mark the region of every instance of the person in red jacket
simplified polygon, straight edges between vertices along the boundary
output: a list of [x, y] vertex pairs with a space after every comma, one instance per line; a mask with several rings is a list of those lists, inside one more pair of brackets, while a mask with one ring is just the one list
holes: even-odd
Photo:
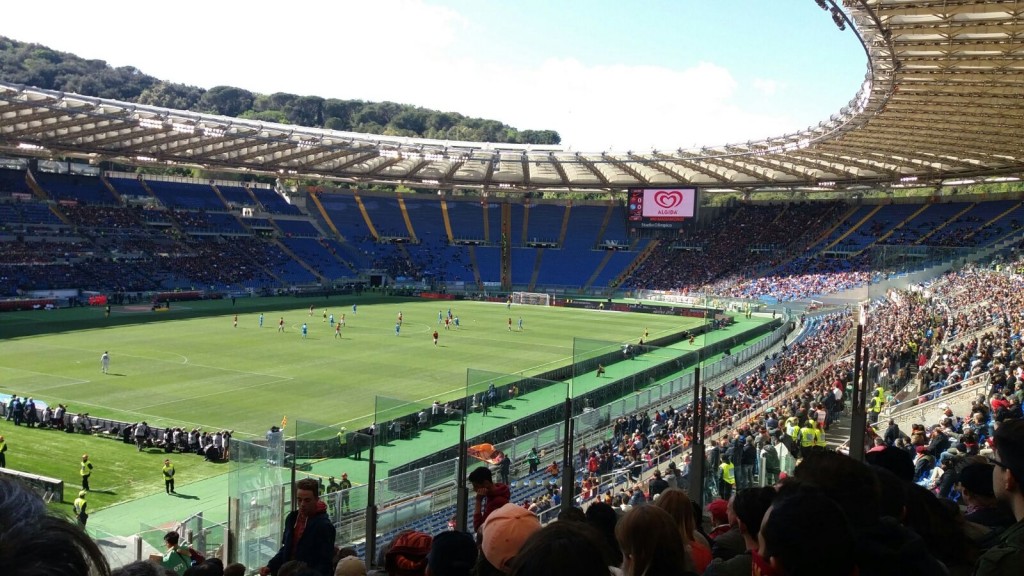
[[479, 532], [490, 513], [510, 502], [510, 489], [506, 484], [494, 483], [490, 468], [481, 465], [468, 475], [468, 479], [471, 484], [476, 495], [473, 518], [475, 531]]

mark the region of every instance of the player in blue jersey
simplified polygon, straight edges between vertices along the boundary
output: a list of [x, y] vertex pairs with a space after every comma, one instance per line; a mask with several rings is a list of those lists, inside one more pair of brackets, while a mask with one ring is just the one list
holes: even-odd
[[264, 319], [264, 315], [262, 312], [259, 316], [258, 321], [260, 329], [261, 328], [263, 327]]
[[301, 335], [303, 339], [307, 338], [308, 332], [308, 327], [306, 323], [303, 323], [301, 327]]

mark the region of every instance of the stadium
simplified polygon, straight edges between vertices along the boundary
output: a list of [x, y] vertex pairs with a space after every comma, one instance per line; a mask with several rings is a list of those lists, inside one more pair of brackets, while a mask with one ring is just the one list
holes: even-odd
[[[288, 125], [142, 104], [0, 81], [0, 401], [3, 407], [0, 478], [16, 478], [44, 497], [51, 514], [73, 516], [80, 482], [91, 513], [82, 525], [113, 568], [164, 553], [163, 534], [176, 530], [200, 553], [256, 572], [277, 554], [299, 480], [316, 479], [340, 550], [350, 548], [366, 566], [385, 569], [391, 541], [410, 528], [428, 535], [477, 529], [469, 470], [487, 465], [540, 525], [598, 504], [630, 513], [662, 492], [663, 475], [705, 513], [710, 504], [775, 484], [780, 472], [817, 487], [845, 521], [821, 529], [849, 535], [851, 549], [827, 559], [828, 573], [884, 573], [869, 546], [920, 544], [917, 568], [967, 573], [1006, 544], [998, 536], [1021, 517], [985, 524], [972, 512], [997, 508], [992, 490], [970, 481], [972, 465], [1013, 472], [1016, 461], [991, 440], [1024, 416], [1020, 335], [1024, 148], [1022, 144], [1021, 8], [1014, 2], [818, 1], [824, 25], [856, 34], [868, 65], [861, 88], [841, 110], [808, 129], [757, 141], [672, 150], [579, 152], [559, 145], [434, 140]], [[695, 573], [728, 556], [691, 531], [679, 545]], [[883, 543], [870, 540], [895, 506], [911, 510]], [[177, 490], [159, 488], [165, 458], [177, 467]], [[184, 177], [170, 169], [195, 170], [215, 178]], [[774, 473], [765, 452], [779, 455]]]

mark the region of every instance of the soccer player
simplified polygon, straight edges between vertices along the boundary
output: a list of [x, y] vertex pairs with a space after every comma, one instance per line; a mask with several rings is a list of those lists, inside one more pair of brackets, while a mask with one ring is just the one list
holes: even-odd
[[340, 322], [336, 324], [335, 325], [335, 332], [334, 336], [336, 339], [341, 338], [341, 328], [342, 324]]
[[238, 317], [236, 313], [233, 318], [233, 327], [236, 328], [237, 328], [238, 322]]
[[443, 315], [442, 311], [440, 310], [439, 309], [438, 316], [438, 325], [440, 325], [442, 323]]
[[602, 377], [605, 373], [606, 370], [603, 364], [598, 364], [597, 371], [597, 377]]
[[102, 373], [107, 374], [109, 370], [110, 358], [109, 354], [106, 350], [101, 356], [101, 369]]
[[357, 313], [357, 306], [358, 305], [354, 304], [352, 306], [352, 311], [354, 315]]
[[451, 319], [449, 318], [445, 318], [444, 323], [444, 328], [445, 330], [449, 330], [450, 329]]
[[401, 311], [398, 312], [397, 319], [398, 323], [401, 324], [403, 320], [403, 315]]
[[507, 321], [507, 323], [508, 331], [512, 331], [512, 320], [510, 316]]
[[303, 339], [307, 338], [308, 332], [308, 327], [306, 323], [303, 323], [301, 327], [301, 335]]
[[259, 327], [260, 328], [264, 327], [263, 326], [264, 320], [264, 314], [262, 313], [261, 312], [258, 319]]
[[280, 317], [278, 325], [278, 332], [284, 332], [285, 330], [285, 325], [283, 317]]
[[453, 321], [454, 323], [455, 328], [457, 329], [460, 327], [459, 318], [458, 316], [455, 316]]
[[311, 318], [314, 312], [314, 307], [315, 306], [311, 305], [309, 311], [309, 315]]
[[439, 335], [436, 329], [433, 333], [433, 343], [435, 347], [438, 345], [438, 341]]
[[519, 316], [518, 323], [518, 330], [521, 331], [523, 330], [523, 319], [520, 317]]
[[332, 327], [334, 327], [335, 323], [335, 321], [333, 313], [329, 315], [329, 325]]
[[395, 332], [396, 336], [399, 336], [400, 334], [401, 324], [396, 322], [395, 327]]
[[510, 310], [512, 300], [511, 296], [508, 296], [507, 299], [506, 305], [508, 310]]
[[323, 311], [322, 317], [322, 322], [324, 322], [326, 323], [328, 315], [328, 312], [326, 308]]
[[339, 324], [343, 327], [345, 326], [345, 316], [344, 312], [341, 316]]

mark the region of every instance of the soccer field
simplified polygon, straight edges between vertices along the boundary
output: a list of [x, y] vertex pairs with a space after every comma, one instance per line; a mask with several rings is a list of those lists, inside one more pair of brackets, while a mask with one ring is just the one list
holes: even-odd
[[[64, 332], [8, 339], [0, 342], [0, 391], [68, 405], [68, 411], [132, 422], [143, 420], [154, 426], [181, 426], [235, 430], [237, 437], [259, 436], [286, 417], [353, 429], [371, 423], [377, 395], [416, 402], [440, 396], [442, 400], [462, 397], [468, 368], [530, 376], [571, 361], [574, 337], [619, 342], [637, 342], [647, 329], [651, 339], [699, 325], [700, 319], [549, 307], [513, 305], [509, 311], [504, 304], [467, 301], [394, 300], [382, 302], [337, 297], [330, 300], [288, 300], [286, 309], [265, 310], [262, 329], [252, 299], [239, 302], [237, 328], [230, 303], [224, 302], [220, 314], [175, 320], [175, 313], [184, 313], [192, 303], [176, 304], [172, 313], [134, 312], [161, 321], [76, 330], [73, 323]], [[460, 319], [460, 329], [444, 330], [437, 317], [449, 309]], [[344, 313], [346, 323], [339, 339], [323, 316], [325, 308], [338, 321]], [[111, 356], [109, 375], [100, 371], [100, 355], [107, 350]], [[42, 312], [51, 324], [64, 311]], [[404, 317], [400, 332], [396, 335], [395, 324], [400, 311]], [[439, 345], [433, 346], [432, 331], [439, 330]], [[279, 317], [285, 319], [285, 332], [277, 331]], [[302, 338], [300, 325], [308, 324], [308, 337]]]

